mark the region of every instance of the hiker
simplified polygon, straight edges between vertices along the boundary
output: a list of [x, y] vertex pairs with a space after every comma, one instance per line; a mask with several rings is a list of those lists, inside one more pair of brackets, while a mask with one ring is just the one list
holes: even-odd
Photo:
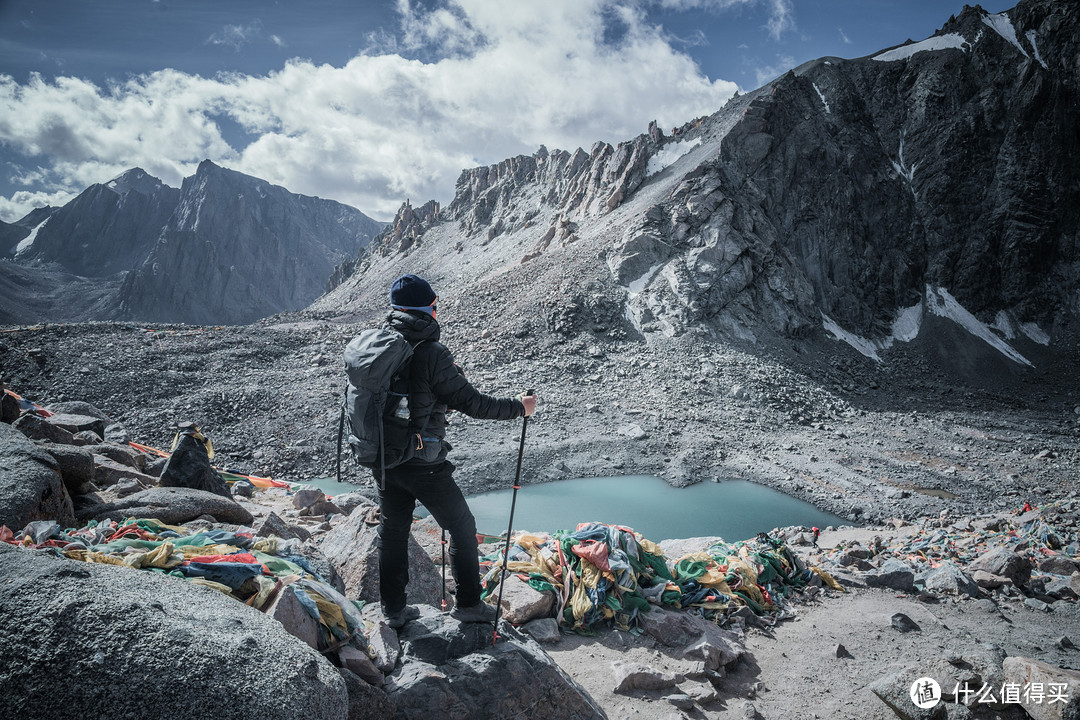
[[[395, 279], [390, 292], [391, 311], [386, 320], [387, 327], [399, 331], [414, 348], [408, 372], [408, 410], [411, 424], [420, 430], [412, 459], [385, 471], [385, 482], [380, 492], [381, 523], [379, 529], [380, 600], [389, 625], [396, 629], [420, 615], [417, 607], [406, 605], [406, 587], [409, 581], [408, 538], [417, 500], [424, 505], [450, 536], [451, 571], [458, 587], [453, 617], [463, 622], [494, 622], [496, 609], [482, 602], [475, 520], [461, 491], [453, 479], [454, 464], [446, 458], [450, 445], [444, 440], [447, 410], [457, 410], [473, 418], [505, 420], [532, 415], [536, 407], [536, 396], [500, 399], [476, 391], [456, 365], [450, 351], [439, 342], [440, 327], [436, 319], [436, 295], [427, 281], [411, 273]], [[372, 470], [378, 484], [380, 468]]]
[[814, 547], [818, 547], [818, 542], [820, 535], [820, 529], [816, 526], [812, 528], [812, 533], [813, 537], [812, 542]]

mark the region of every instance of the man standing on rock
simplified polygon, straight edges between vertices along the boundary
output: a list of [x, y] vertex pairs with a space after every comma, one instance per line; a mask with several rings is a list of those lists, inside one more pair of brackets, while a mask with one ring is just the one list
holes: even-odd
[[452, 477], [455, 466], [446, 458], [450, 445], [444, 441], [447, 409], [460, 411], [473, 418], [506, 420], [532, 415], [536, 407], [536, 396], [500, 399], [478, 392], [455, 364], [450, 351], [439, 342], [441, 329], [436, 319], [436, 295], [426, 280], [408, 273], [393, 282], [390, 294], [391, 309], [385, 325], [401, 333], [414, 348], [408, 374], [410, 423], [422, 429], [422, 446], [417, 448], [412, 459], [385, 472], [385, 485], [380, 495], [381, 521], [379, 531], [380, 601], [390, 626], [395, 629], [420, 616], [418, 608], [406, 604], [406, 587], [409, 581], [408, 540], [416, 501], [422, 503], [451, 538], [450, 552], [452, 573], [457, 586], [456, 606], [452, 615], [461, 622], [493, 622], [496, 608], [482, 602], [475, 520], [462, 493]]

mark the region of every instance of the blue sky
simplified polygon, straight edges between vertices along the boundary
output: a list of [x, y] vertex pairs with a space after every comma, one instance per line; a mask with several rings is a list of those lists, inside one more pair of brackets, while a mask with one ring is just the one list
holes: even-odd
[[[138, 165], [175, 187], [205, 158], [303, 193], [341, 200], [379, 219], [389, 219], [404, 199], [449, 201], [460, 170], [546, 147], [569, 149], [632, 138], [656, 118], [665, 129], [716, 110], [737, 90], [746, 91], [807, 60], [821, 56], [860, 57], [899, 43], [928, 37], [965, 3], [951, 0], [506, 0], [271, 1], [259, 0], [0, 0], [0, 218], [11, 223], [36, 206], [63, 203], [88, 186]], [[1010, 2], [982, 5], [990, 13], [1009, 9]]]

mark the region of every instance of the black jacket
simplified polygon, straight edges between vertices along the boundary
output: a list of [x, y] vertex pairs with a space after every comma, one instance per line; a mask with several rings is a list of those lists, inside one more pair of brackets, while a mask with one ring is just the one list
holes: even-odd
[[435, 318], [423, 313], [392, 310], [386, 319], [386, 326], [399, 332], [415, 347], [409, 370], [409, 400], [410, 422], [415, 432], [420, 432], [423, 448], [416, 449], [414, 459], [407, 464], [431, 464], [443, 462], [450, 445], [445, 442], [446, 414], [448, 408], [461, 412], [473, 418], [503, 420], [524, 416], [524, 406], [518, 399], [502, 399], [481, 393], [473, 387], [454, 363], [453, 356], [447, 348], [438, 341], [442, 332]]

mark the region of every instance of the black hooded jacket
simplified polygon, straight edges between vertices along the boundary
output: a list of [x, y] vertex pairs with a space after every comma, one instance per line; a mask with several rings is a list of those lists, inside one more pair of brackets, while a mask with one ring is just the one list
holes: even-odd
[[445, 442], [446, 414], [448, 408], [461, 412], [473, 418], [503, 420], [524, 416], [525, 408], [519, 400], [510, 398], [502, 399], [484, 394], [475, 389], [456, 365], [449, 350], [439, 342], [441, 330], [437, 321], [426, 313], [392, 310], [386, 319], [386, 326], [399, 332], [415, 347], [409, 370], [409, 401], [410, 423], [421, 436], [423, 447], [415, 451], [414, 459], [407, 464], [432, 464], [444, 461], [449, 445]]

